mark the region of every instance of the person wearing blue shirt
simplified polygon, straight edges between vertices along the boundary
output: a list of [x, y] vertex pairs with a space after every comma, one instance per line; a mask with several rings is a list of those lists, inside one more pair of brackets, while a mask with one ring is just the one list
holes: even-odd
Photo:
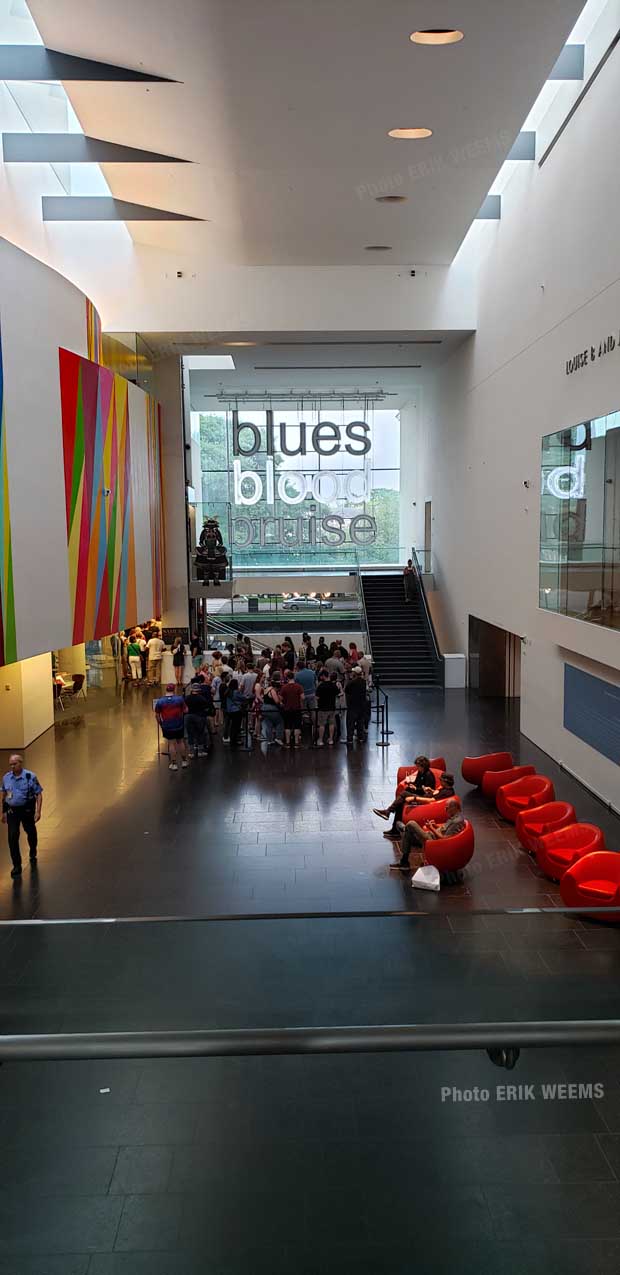
[[304, 692], [306, 709], [315, 709], [317, 704], [316, 697], [316, 676], [314, 670], [308, 667], [301, 659], [297, 664], [295, 676], [295, 681], [302, 686]]
[[41, 815], [43, 790], [36, 775], [32, 772], [24, 769], [22, 756], [14, 753], [9, 759], [9, 770], [2, 778], [2, 822], [8, 824], [8, 840], [13, 869], [11, 873], [12, 879], [22, 875], [22, 864], [20, 848], [20, 828], [23, 827], [28, 839], [31, 864], [36, 864], [38, 839], [36, 825]]

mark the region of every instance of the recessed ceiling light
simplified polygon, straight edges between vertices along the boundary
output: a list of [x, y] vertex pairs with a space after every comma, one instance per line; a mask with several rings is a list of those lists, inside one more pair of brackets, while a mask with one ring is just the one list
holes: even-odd
[[245, 341], [228, 341], [220, 343], [224, 346], [229, 347], [241, 348], [252, 347], [256, 347], [258, 343], [254, 341]]
[[403, 195], [392, 194], [388, 195], [383, 195], [376, 198], [376, 202], [386, 203], [390, 204], [404, 202], [407, 200], [407, 196]]
[[365, 249], [367, 251], [385, 251], [392, 250], [391, 245], [367, 245]]
[[432, 130], [427, 128], [396, 128], [389, 131], [388, 136], [395, 139], [424, 139], [432, 136]]
[[410, 36], [410, 41], [423, 45], [435, 45], [433, 46], [453, 44], [461, 41], [464, 37], [464, 33], [456, 29], [428, 29], [413, 32]]

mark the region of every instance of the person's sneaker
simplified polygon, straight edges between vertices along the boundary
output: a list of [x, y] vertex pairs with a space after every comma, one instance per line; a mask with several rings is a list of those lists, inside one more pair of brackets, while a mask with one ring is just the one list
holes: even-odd
[[378, 816], [385, 820], [389, 819], [389, 812], [378, 808], [373, 808], [373, 813]]
[[188, 762], [187, 760], [182, 760], [181, 765], [182, 768], [187, 768], [189, 763]]
[[197, 755], [197, 756], [202, 757], [204, 757], [208, 755], [208, 754], [207, 750], [203, 749], [199, 749]]
[[284, 744], [283, 740], [276, 738], [273, 742], [279, 746], [284, 748]]
[[222, 739], [222, 743], [226, 745], [230, 743], [230, 739], [229, 738], [223, 737]]
[[331, 737], [328, 741], [328, 745], [331, 746], [335, 745], [334, 744], [334, 741]]
[[324, 745], [324, 741], [322, 740], [317, 740], [316, 746], [319, 747], [323, 747]]
[[17, 878], [21, 876], [22, 874], [22, 869], [21, 867], [19, 868], [14, 868], [11, 872], [11, 877], [13, 878]]
[[176, 763], [173, 762], [169, 764], [169, 770], [173, 771], [177, 771], [178, 767]]

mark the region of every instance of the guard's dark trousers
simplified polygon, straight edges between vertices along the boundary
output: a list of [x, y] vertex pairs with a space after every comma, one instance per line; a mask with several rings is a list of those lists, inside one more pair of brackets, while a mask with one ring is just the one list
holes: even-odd
[[36, 857], [38, 840], [34, 809], [29, 809], [24, 806], [7, 810], [8, 838], [10, 853], [14, 868], [18, 869], [22, 867], [20, 848], [20, 827], [22, 827], [27, 836], [31, 858]]

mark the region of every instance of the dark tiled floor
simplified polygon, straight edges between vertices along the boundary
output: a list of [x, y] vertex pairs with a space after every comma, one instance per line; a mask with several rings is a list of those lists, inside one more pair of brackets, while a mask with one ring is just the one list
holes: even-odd
[[517, 732], [517, 709], [457, 692], [397, 691], [390, 692], [391, 748], [378, 749], [372, 730], [367, 746], [291, 752], [276, 750], [231, 753], [218, 739], [212, 758], [193, 762], [188, 772], [169, 773], [165, 758], [157, 759], [155, 730], [148, 691], [130, 687], [122, 702], [111, 689], [93, 690], [86, 710], [68, 714], [28, 750], [27, 765], [37, 771], [46, 789], [39, 869], [35, 877], [27, 867], [21, 883], [13, 885], [7, 871], [0, 886], [0, 917], [216, 915], [326, 911], [433, 910], [459, 912], [498, 906], [554, 906], [558, 900], [557, 888], [543, 878], [517, 844], [514, 833], [474, 791], [459, 783], [465, 809], [475, 826], [478, 846], [464, 881], [433, 898], [413, 890], [387, 867], [394, 853], [381, 834], [386, 826], [372, 814], [372, 807], [392, 799], [397, 766], [411, 761], [418, 751], [444, 755], [457, 774], [463, 754], [510, 746], [519, 759], [534, 762], [554, 779], [559, 797], [573, 800], [581, 817], [604, 825], [610, 845], [620, 847], [620, 823]]
[[[518, 734], [503, 706], [451, 694], [401, 692], [391, 696], [393, 747], [230, 757], [219, 743], [214, 757], [174, 776], [154, 755], [154, 732], [147, 705], [132, 691], [121, 712], [109, 693], [101, 692], [82, 721], [65, 722], [29, 751], [27, 764], [38, 770], [47, 790], [39, 873], [15, 891], [5, 879], [0, 894], [1, 917], [259, 914], [248, 921], [0, 927], [0, 990], [4, 1031], [104, 1030], [620, 1016], [620, 931], [560, 914], [506, 916], [504, 906], [556, 907], [559, 895], [516, 846], [514, 832], [473, 794], [464, 799], [477, 831], [477, 851], [463, 886], [417, 897], [386, 869], [390, 854], [369, 808], [392, 793], [396, 767], [419, 751], [444, 752], [455, 770], [463, 754], [507, 745], [554, 778], [559, 796], [572, 798], [582, 816], [603, 824], [610, 844], [620, 847], [618, 823]], [[322, 1275], [398, 1275], [412, 1272], [607, 1275], [620, 1269], [620, 1049], [525, 1051], [514, 1073], [497, 1070], [482, 1052], [461, 1053], [6, 1064], [0, 1070], [0, 1275]], [[416, 910], [420, 915], [263, 920], [260, 914], [319, 911], [374, 912]], [[569, 1100], [542, 1087], [570, 1082], [603, 1087]], [[497, 1085], [533, 1086], [510, 1101]], [[467, 1100], [477, 1086], [488, 1099]]]

